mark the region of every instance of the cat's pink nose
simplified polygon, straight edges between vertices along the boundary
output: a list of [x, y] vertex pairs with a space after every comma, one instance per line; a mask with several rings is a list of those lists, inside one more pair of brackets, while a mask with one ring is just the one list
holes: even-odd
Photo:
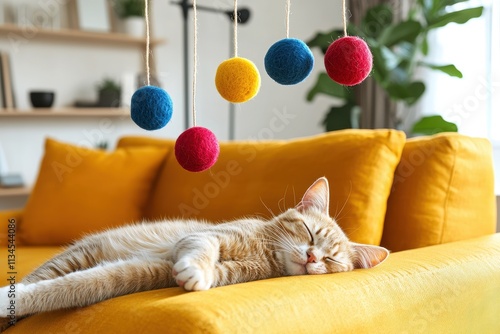
[[317, 261], [316, 257], [313, 252], [309, 251], [307, 253], [307, 263], [316, 263]]

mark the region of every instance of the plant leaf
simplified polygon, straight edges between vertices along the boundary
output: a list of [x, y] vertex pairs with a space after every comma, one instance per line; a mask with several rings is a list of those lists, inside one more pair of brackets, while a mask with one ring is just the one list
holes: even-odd
[[378, 40], [379, 43], [384, 45], [388, 47], [391, 47], [403, 41], [414, 43], [417, 37], [423, 30], [422, 25], [417, 21], [412, 20], [408, 20], [399, 23], [395, 25], [390, 26], [383, 31]]
[[319, 74], [317, 81], [313, 88], [308, 91], [307, 97], [307, 101], [312, 101], [317, 94], [325, 94], [334, 97], [347, 100], [352, 100], [353, 98], [351, 91], [346, 87], [337, 83], [330, 78], [325, 72]]
[[375, 38], [379, 36], [383, 30], [393, 22], [393, 14], [392, 7], [387, 4], [382, 4], [375, 6], [368, 9], [361, 23], [361, 29], [365, 35], [370, 37]]
[[359, 127], [359, 123], [358, 125], [357, 122], [353, 122], [353, 118], [359, 117], [359, 107], [349, 102], [339, 107], [331, 107], [324, 120], [322, 125], [325, 125], [326, 131], [334, 131], [339, 130]]
[[447, 65], [435, 65], [422, 62], [421, 65], [422, 65], [435, 70], [438, 70], [449, 75], [450, 76], [454, 77], [463, 78], [463, 74], [455, 67], [456, 66], [451, 64]]
[[427, 33], [425, 33], [422, 38], [421, 51], [424, 56], [427, 56], [429, 51], [429, 46]]
[[458, 3], [463, 2], [470, 1], [468, 0], [440, 0], [442, 1], [437, 2], [441, 4], [441, 8], [445, 8], [444, 7], [453, 5]]
[[457, 132], [458, 128], [456, 124], [449, 122], [445, 120], [439, 115], [434, 115], [432, 116], [427, 116], [422, 118], [417, 122], [414, 125], [412, 129], [412, 133], [417, 134], [427, 135], [431, 135], [442, 132]]
[[483, 7], [477, 7], [451, 12], [447, 13], [443, 15], [433, 18], [429, 23], [428, 29], [433, 29], [444, 26], [450, 23], [454, 23], [461, 24], [465, 23], [471, 19], [476, 18], [481, 16], [483, 11]]
[[312, 39], [305, 43], [311, 48], [316, 47], [317, 47], [321, 49], [323, 53], [326, 53], [326, 51], [331, 43], [338, 38], [338, 37], [343, 35], [343, 31], [338, 29], [336, 29], [326, 33], [318, 32]]
[[417, 81], [418, 82], [413, 82], [407, 85], [398, 83], [389, 83], [385, 88], [391, 98], [397, 100], [401, 100], [410, 105], [415, 103], [422, 95], [425, 91], [425, 87], [424, 83]]

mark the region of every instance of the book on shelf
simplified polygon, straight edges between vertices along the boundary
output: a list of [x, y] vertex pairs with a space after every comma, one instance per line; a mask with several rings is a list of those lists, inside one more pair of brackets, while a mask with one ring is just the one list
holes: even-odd
[[3, 79], [3, 72], [1, 64], [2, 62], [2, 55], [0, 51], [0, 111], [4, 111], [5, 107], [5, 97]]
[[13, 89], [12, 80], [12, 74], [10, 65], [10, 61], [9, 54], [1, 50], [0, 55], [1, 81], [2, 99], [2, 107], [9, 109], [14, 109], [16, 106]]

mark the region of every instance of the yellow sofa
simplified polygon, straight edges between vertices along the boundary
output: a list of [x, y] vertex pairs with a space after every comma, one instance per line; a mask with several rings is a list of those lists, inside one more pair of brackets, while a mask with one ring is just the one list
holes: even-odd
[[[0, 243], [2, 247], [0, 261], [5, 283], [11, 275], [19, 282], [24, 275], [59, 251], [63, 245], [86, 233], [143, 219], [196, 217], [215, 222], [250, 215], [269, 216], [294, 205], [308, 185], [318, 177], [327, 176], [331, 187], [331, 213], [351, 239], [358, 242], [381, 244], [393, 252], [385, 262], [376, 268], [329, 275], [284, 277], [217, 288], [202, 292], [187, 293], [179, 288], [163, 289], [119, 297], [87, 307], [40, 314], [21, 320], [7, 330], [7, 334], [22, 333], [500, 333], [500, 234], [495, 234], [496, 216], [491, 150], [488, 141], [455, 134], [444, 134], [407, 140], [402, 132], [391, 130], [347, 130], [294, 140], [257, 142], [248, 141], [222, 143], [219, 161], [210, 171], [192, 174], [179, 167], [173, 154], [174, 141], [140, 137], [122, 137], [114, 153], [99, 152], [48, 140], [35, 187], [24, 209], [0, 213]], [[8, 262], [8, 248], [14, 257]]]

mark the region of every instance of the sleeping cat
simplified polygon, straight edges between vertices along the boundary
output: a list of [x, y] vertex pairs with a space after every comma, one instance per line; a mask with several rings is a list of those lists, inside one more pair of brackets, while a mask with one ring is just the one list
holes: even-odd
[[[196, 221], [167, 221], [131, 225], [88, 236], [77, 242], [24, 278], [22, 282], [16, 285], [16, 317], [58, 309], [87, 306], [110, 298], [142, 291], [178, 286], [188, 291], [199, 291], [225, 285], [289, 275], [322, 274], [350, 271], [357, 268], [370, 268], [382, 262], [388, 255], [388, 251], [381, 247], [351, 243], [329, 214], [329, 188], [327, 178], [319, 178], [306, 192], [297, 206], [269, 220], [255, 219], [242, 219], [217, 225]], [[7, 317], [9, 287], [2, 287], [0, 291], [0, 317]]]

